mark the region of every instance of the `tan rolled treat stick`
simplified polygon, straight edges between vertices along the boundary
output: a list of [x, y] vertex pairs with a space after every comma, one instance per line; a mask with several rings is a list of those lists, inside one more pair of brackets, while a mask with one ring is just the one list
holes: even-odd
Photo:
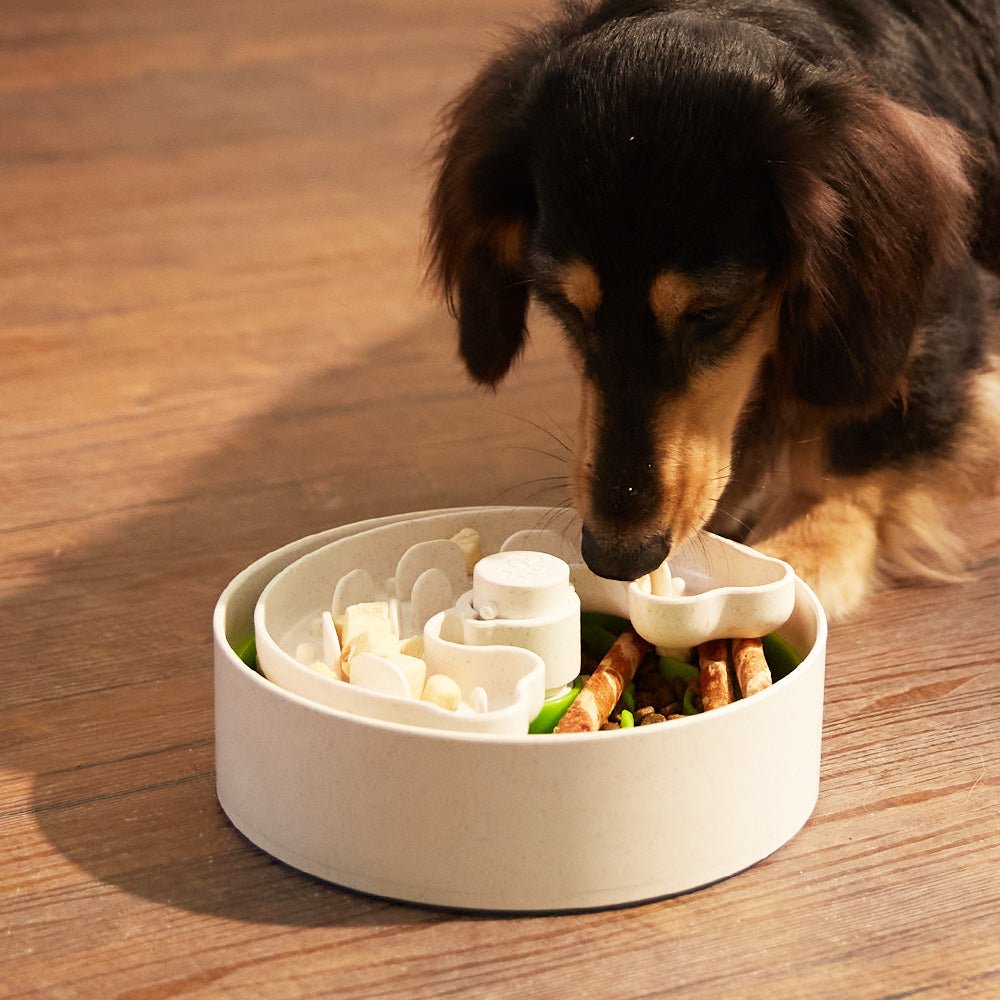
[[772, 677], [765, 658], [761, 638], [732, 640], [732, 654], [734, 669], [743, 697], [749, 697], [772, 685]]
[[651, 651], [652, 646], [632, 631], [625, 631], [618, 638], [601, 661], [554, 729], [554, 733], [573, 733], [597, 731], [608, 718], [625, 689], [632, 679], [640, 662]]
[[707, 711], [725, 706], [733, 701], [733, 689], [728, 660], [728, 640], [723, 639], [704, 642], [698, 646], [700, 687], [703, 711]]

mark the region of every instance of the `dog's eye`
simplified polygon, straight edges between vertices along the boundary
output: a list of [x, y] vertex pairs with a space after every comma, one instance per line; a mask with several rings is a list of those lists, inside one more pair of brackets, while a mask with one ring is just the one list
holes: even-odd
[[700, 326], [710, 326], [719, 324], [723, 322], [728, 318], [729, 312], [725, 307], [705, 307], [684, 313], [684, 319], [693, 325]]

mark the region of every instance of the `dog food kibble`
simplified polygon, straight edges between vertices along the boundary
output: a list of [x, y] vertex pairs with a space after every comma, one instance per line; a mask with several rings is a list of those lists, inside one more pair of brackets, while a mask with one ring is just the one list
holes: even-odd
[[[608, 716], [597, 728], [606, 731], [654, 725], [701, 713], [743, 697], [749, 697], [765, 689], [775, 679], [786, 676], [799, 663], [799, 657], [785, 640], [773, 634], [760, 639], [723, 639], [705, 643], [691, 650], [690, 659], [672, 655], [657, 655], [651, 651], [642, 655], [631, 680], [624, 688]], [[581, 616], [585, 672], [577, 683], [589, 681], [588, 673], [621, 635], [629, 630], [628, 623], [613, 616], [586, 612]], [[706, 681], [710, 692], [709, 700], [704, 699], [703, 685]]]

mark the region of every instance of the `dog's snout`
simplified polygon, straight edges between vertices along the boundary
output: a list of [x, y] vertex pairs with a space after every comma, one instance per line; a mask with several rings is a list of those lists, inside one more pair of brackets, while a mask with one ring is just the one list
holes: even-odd
[[640, 486], [630, 483], [617, 483], [608, 488], [606, 500], [607, 514], [612, 518], [625, 520], [636, 519], [646, 513], [647, 501], [643, 490]]
[[607, 579], [624, 580], [634, 580], [657, 568], [669, 554], [671, 543], [671, 534], [669, 530], [633, 541], [624, 541], [618, 536], [603, 533], [584, 526], [582, 534], [582, 554], [585, 562], [592, 572]]
[[648, 463], [635, 470], [613, 453], [604, 455], [593, 478], [592, 501], [593, 512], [598, 518], [612, 523], [627, 524], [636, 524], [649, 518], [655, 513], [659, 498], [659, 486], [654, 477], [652, 464]]

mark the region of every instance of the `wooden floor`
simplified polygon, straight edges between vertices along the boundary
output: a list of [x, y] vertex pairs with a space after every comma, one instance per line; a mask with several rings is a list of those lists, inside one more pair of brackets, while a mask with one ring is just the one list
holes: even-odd
[[363, 997], [1000, 997], [1000, 502], [982, 502], [957, 516], [973, 551], [971, 579], [955, 586], [894, 589], [831, 635], [821, 798], [811, 822], [786, 848], [744, 874], [691, 895], [615, 912], [529, 918], [472, 917], [393, 904], [341, 891], [273, 862], [228, 826], [214, 796], [210, 614], [227, 580], [259, 555], [305, 534], [371, 515], [470, 503], [561, 502], [576, 389], [559, 338], [541, 325], [517, 377], [494, 396], [468, 387], [457, 366], [449, 317], [422, 287], [421, 238], [435, 116], [510, 22], [539, 6], [524, 0], [293, 0], [263, 4], [232, 0], [4, 0], [0, 27], [0, 998]]

